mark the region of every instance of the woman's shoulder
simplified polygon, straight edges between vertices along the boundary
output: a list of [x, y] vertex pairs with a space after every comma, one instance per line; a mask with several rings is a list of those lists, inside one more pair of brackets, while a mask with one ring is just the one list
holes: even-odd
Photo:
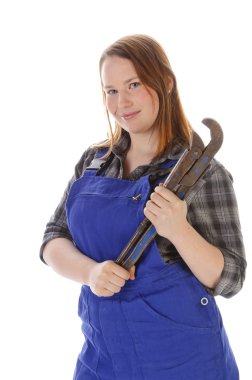
[[233, 178], [231, 174], [221, 162], [214, 158], [213, 158], [209, 166], [206, 171], [202, 176], [196, 183], [186, 197], [187, 203], [190, 204], [197, 195], [201, 196], [208, 196], [211, 194], [216, 194], [220, 192], [223, 193], [229, 192], [233, 192]]
[[211, 162], [209, 167], [203, 177], [206, 181], [210, 179], [212, 177], [224, 178], [228, 178], [232, 183], [233, 179], [233, 178], [229, 170], [219, 161], [215, 158], [213, 158]]

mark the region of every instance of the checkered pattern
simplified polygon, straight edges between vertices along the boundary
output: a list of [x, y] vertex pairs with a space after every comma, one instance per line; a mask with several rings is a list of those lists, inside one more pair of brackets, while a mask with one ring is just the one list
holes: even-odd
[[[193, 190], [187, 195], [186, 200], [188, 207], [188, 220], [195, 229], [208, 241], [219, 248], [222, 252], [224, 256], [225, 265], [219, 282], [214, 290], [208, 289], [208, 292], [214, 295], [221, 295], [228, 298], [236, 294], [242, 287], [245, 276], [246, 262], [242, 235], [240, 225], [237, 203], [232, 183], [232, 178], [229, 172], [217, 161], [213, 160], [211, 166], [205, 175], [197, 183]], [[83, 155], [75, 167], [75, 173], [69, 183], [57, 208], [47, 224], [40, 252], [40, 256], [43, 261], [43, 249], [45, 245], [49, 240], [60, 237], [64, 237], [72, 240], [66, 221], [66, 216], [65, 205], [68, 193], [72, 183], [82, 175], [85, 168], [89, 166], [95, 156], [97, 149], [90, 147]], [[150, 175], [150, 182], [153, 186], [157, 179], [162, 177], [168, 173], [168, 169], [160, 168], [160, 164], [169, 159], [178, 159], [185, 147], [179, 143], [176, 143], [168, 150], [149, 165], [144, 165], [137, 168], [128, 176], [127, 180], [133, 181], [138, 179], [144, 175]], [[120, 141], [113, 149], [113, 158], [110, 164], [106, 169], [104, 175], [108, 177], [119, 178], [123, 178], [123, 164], [124, 158], [129, 142], [129, 137], [124, 133]], [[173, 245], [165, 238], [157, 236], [156, 241], [162, 257], [169, 265], [182, 259], [181, 258]]]

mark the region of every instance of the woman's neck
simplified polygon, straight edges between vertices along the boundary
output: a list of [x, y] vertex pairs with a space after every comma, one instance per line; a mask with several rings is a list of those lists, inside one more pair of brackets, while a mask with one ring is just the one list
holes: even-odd
[[128, 152], [129, 153], [135, 156], [149, 157], [153, 158], [155, 155], [157, 151], [158, 145], [158, 138], [157, 133], [153, 132], [150, 136], [150, 134], [138, 134], [130, 135], [130, 143], [129, 147]]
[[157, 150], [158, 143], [157, 139], [156, 141], [152, 138], [153, 136], [147, 138], [144, 136], [139, 134], [139, 135], [133, 137], [133, 139], [131, 135], [131, 141], [127, 152], [125, 157], [124, 166], [124, 176], [125, 178], [133, 171], [138, 167], [143, 165], [147, 165], [151, 162], [155, 155]]

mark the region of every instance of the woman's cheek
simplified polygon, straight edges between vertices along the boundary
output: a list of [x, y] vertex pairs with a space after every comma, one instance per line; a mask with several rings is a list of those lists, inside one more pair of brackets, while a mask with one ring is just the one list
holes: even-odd
[[116, 116], [116, 109], [117, 109], [115, 100], [113, 99], [108, 98], [106, 101], [106, 106], [110, 114], [114, 117]]

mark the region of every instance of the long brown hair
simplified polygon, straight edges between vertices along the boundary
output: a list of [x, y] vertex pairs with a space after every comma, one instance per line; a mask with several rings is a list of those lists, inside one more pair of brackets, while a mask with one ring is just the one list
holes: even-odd
[[[136, 34], [123, 37], [118, 40], [108, 47], [102, 54], [99, 62], [100, 76], [103, 63], [107, 57], [116, 56], [130, 60], [133, 64], [139, 78], [143, 84], [156, 91], [159, 99], [159, 111], [155, 122], [160, 133], [159, 144], [156, 155], [157, 156], [165, 150], [176, 139], [185, 144], [189, 145], [191, 134], [191, 127], [186, 117], [182, 107], [177, 88], [176, 78], [171, 68], [171, 65], [165, 52], [158, 42], [149, 36]], [[118, 142], [122, 134], [122, 128], [116, 122], [114, 130], [112, 128], [107, 107], [106, 109], [109, 125], [109, 136], [106, 141], [96, 146], [99, 147], [109, 147], [108, 155], [111, 152], [113, 145]], [[105, 94], [103, 90], [104, 104], [105, 102]]]

